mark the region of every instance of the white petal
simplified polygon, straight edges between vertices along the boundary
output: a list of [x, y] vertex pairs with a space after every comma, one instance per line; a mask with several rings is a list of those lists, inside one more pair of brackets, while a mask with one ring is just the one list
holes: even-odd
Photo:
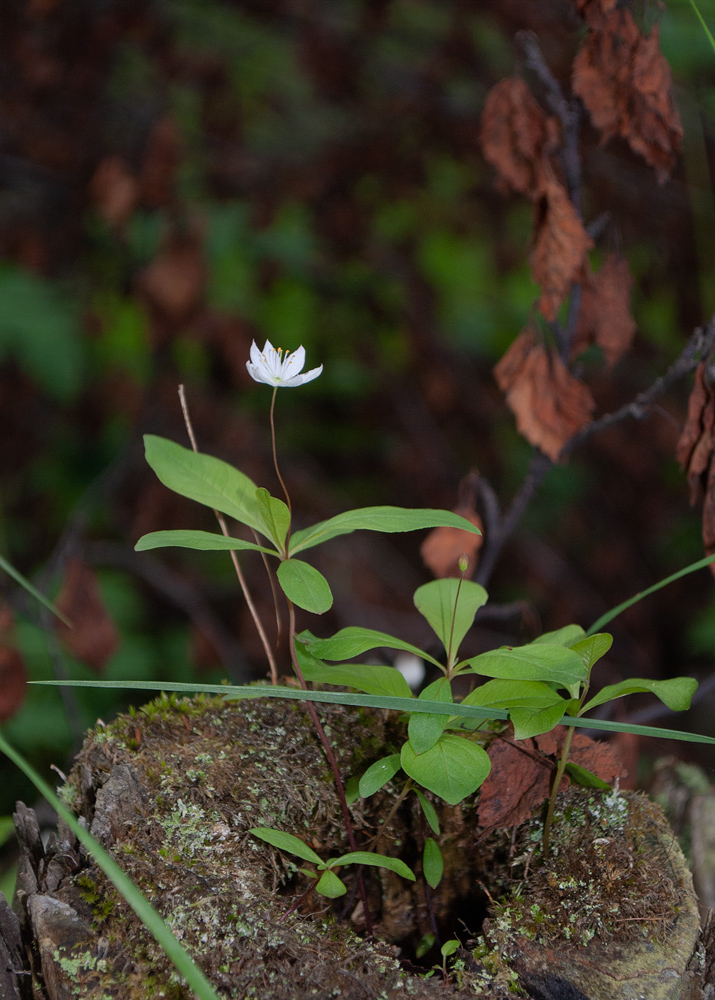
[[250, 360], [255, 366], [259, 366], [261, 361], [261, 353], [254, 339], [250, 350]]
[[283, 377], [287, 378], [291, 378], [299, 374], [303, 369], [305, 362], [305, 350], [302, 345], [294, 352], [286, 357], [284, 362], [282, 372]]
[[284, 387], [296, 387], [317, 378], [322, 372], [324, 366], [320, 365], [320, 366], [307, 372], [282, 381], [281, 384]]

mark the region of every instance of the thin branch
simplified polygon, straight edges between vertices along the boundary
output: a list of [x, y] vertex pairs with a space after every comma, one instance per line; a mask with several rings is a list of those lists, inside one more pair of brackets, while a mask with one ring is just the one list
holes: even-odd
[[[269, 664], [271, 681], [274, 686], [278, 684], [278, 674], [274, 655], [256, 608], [253, 602], [240, 566], [236, 550], [228, 550], [245, 599], [262, 643]], [[185, 423], [192, 447], [194, 452], [198, 452], [197, 444], [187, 405], [184, 386], [180, 384], [178, 391]], [[221, 512], [213, 510], [224, 537], [232, 537], [229, 533], [225, 519]]]

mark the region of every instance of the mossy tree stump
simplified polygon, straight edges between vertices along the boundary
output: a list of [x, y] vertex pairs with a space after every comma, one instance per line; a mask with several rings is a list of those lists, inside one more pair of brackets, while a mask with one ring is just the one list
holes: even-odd
[[[516, 829], [483, 835], [473, 801], [452, 808], [433, 798], [440, 818], [446, 875], [434, 892], [387, 871], [366, 868], [367, 891], [376, 937], [368, 941], [353, 868], [343, 870], [349, 894], [332, 902], [312, 894], [297, 912], [285, 914], [308, 883], [291, 859], [248, 834], [252, 826], [271, 826], [299, 836], [324, 858], [348, 851], [330, 771], [303, 707], [293, 703], [163, 698], [90, 733], [61, 795], [151, 901], [221, 995], [230, 998], [436, 998], [586, 998], [593, 1000], [707, 1000], [709, 965], [698, 931], [697, 903], [680, 849], [657, 806], [642, 797], [571, 790], [563, 797], [549, 864], [540, 861], [538, 817]], [[191, 995], [153, 938], [63, 824], [43, 849], [33, 812], [19, 803], [16, 820], [22, 851], [13, 911], [0, 905], [0, 995], [3, 1000], [155, 1000], [187, 1000]], [[410, 795], [396, 811], [387, 831], [379, 829], [399, 793], [390, 786], [351, 806], [360, 847], [398, 856], [418, 872], [425, 832], [423, 815]], [[346, 780], [395, 747], [396, 732], [383, 714], [317, 706]], [[419, 962], [416, 957], [418, 943], [436, 930], [440, 940], [458, 936], [464, 946], [454, 956], [448, 980], [428, 970], [441, 960], [436, 946]]]

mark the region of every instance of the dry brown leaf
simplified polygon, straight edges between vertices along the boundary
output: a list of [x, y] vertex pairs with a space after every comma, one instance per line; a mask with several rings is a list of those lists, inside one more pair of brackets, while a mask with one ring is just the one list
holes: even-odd
[[4, 723], [18, 711], [24, 701], [27, 685], [27, 674], [23, 658], [15, 644], [12, 611], [5, 605], [0, 611], [0, 723]]
[[555, 119], [547, 116], [533, 97], [526, 83], [521, 78], [513, 77], [501, 81], [492, 88], [487, 96], [482, 116], [480, 138], [483, 154], [498, 172], [502, 187], [509, 188], [532, 197], [542, 185], [544, 174], [544, 161], [549, 149], [557, 144], [558, 128]]
[[138, 182], [123, 159], [117, 156], [108, 156], [100, 162], [90, 182], [90, 195], [100, 214], [109, 225], [116, 226], [124, 224], [131, 216], [136, 206], [139, 192]]
[[692, 505], [699, 501], [705, 493], [709, 467], [712, 460], [715, 441], [715, 393], [706, 378], [706, 362], [702, 361], [696, 370], [693, 388], [689, 400], [687, 419], [683, 431], [676, 447], [676, 458], [686, 472], [690, 489], [690, 501]]
[[515, 416], [519, 431], [530, 443], [538, 447], [553, 461], [557, 461], [563, 446], [584, 426], [590, 422], [595, 403], [588, 388], [571, 374], [555, 352], [536, 342], [534, 331], [527, 327], [518, 337], [494, 369], [496, 381], [506, 396], [507, 403]]
[[534, 239], [530, 257], [533, 280], [541, 286], [541, 295], [537, 306], [545, 318], [551, 322], [555, 319], [559, 308], [583, 269], [587, 251], [594, 245], [585, 230], [581, 219], [569, 199], [566, 189], [554, 177], [549, 177], [542, 185], [540, 195], [535, 202], [535, 212]]
[[607, 257], [600, 270], [594, 274], [588, 274], [582, 284], [582, 296], [577, 327], [572, 347], [572, 357], [576, 357], [589, 345], [595, 343], [600, 346], [608, 365], [612, 366], [630, 348], [636, 327], [630, 308], [630, 296], [633, 280], [627, 260], [615, 252]]
[[[707, 481], [703, 511], [702, 531], [705, 555], [712, 555], [715, 551], [715, 461], [711, 461]], [[711, 563], [709, 567], [711, 574], [715, 577], [715, 566]]]
[[[465, 575], [468, 580], [476, 568], [478, 552], [483, 542], [483, 536], [458, 528], [443, 526], [432, 530], [425, 539], [420, 550], [423, 561], [437, 578], [461, 576], [458, 564], [461, 557], [466, 556], [468, 563]], [[459, 506], [453, 512], [465, 518], [481, 530], [483, 526], [480, 517], [471, 506]]]
[[615, 135], [620, 136], [655, 169], [659, 182], [664, 182], [672, 171], [682, 138], [682, 128], [672, 95], [672, 79], [669, 65], [660, 51], [658, 27], [654, 27], [647, 38], [641, 34], [630, 12], [624, 9], [615, 9], [601, 16], [594, 4], [589, 4], [585, 11], [591, 27], [574, 60], [572, 81], [574, 93], [581, 97], [596, 128], [601, 131], [603, 144]]
[[478, 811], [478, 821], [481, 826], [491, 828], [519, 825], [529, 818], [533, 810], [549, 797], [553, 768], [536, 751], [532, 740], [521, 741], [518, 745], [511, 741], [498, 739], [493, 741], [488, 750], [492, 767], [489, 775], [480, 788]]
[[[580, 733], [573, 733], [568, 760], [588, 770], [610, 784], [617, 778], [623, 776], [624, 771], [616, 749], [610, 744], [592, 739]], [[536, 744], [540, 750], [550, 756], [555, 756], [560, 753], [567, 736], [567, 727], [560, 725], [549, 732], [535, 737]]]
[[69, 620], [73, 627], [69, 628], [59, 621], [56, 626], [58, 634], [72, 655], [98, 673], [103, 670], [107, 662], [119, 647], [119, 636], [113, 621], [105, 606], [94, 571], [78, 558], [68, 560], [61, 590], [56, 602], [57, 606]]
[[163, 317], [175, 323], [185, 322], [197, 308], [203, 297], [206, 281], [207, 271], [199, 240], [196, 235], [171, 235], [157, 255], [138, 278], [138, 286], [151, 305], [156, 308]]

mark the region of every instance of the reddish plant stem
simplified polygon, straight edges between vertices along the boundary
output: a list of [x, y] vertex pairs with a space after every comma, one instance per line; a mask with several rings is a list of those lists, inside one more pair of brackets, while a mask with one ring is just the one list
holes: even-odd
[[[331, 768], [333, 775], [342, 813], [344, 825], [350, 847], [353, 852], [358, 850], [356, 842], [344, 789], [340, 774], [337, 760], [320, 721], [313, 703], [308, 701], [303, 703], [313, 723]], [[295, 609], [293, 603], [288, 599], [289, 617], [289, 645], [292, 662], [296, 676], [303, 690], [307, 690], [307, 684], [297, 659], [295, 648]], [[373, 937], [373, 929], [362, 871], [358, 871], [358, 882], [365, 915], [366, 930], [369, 935]]]

